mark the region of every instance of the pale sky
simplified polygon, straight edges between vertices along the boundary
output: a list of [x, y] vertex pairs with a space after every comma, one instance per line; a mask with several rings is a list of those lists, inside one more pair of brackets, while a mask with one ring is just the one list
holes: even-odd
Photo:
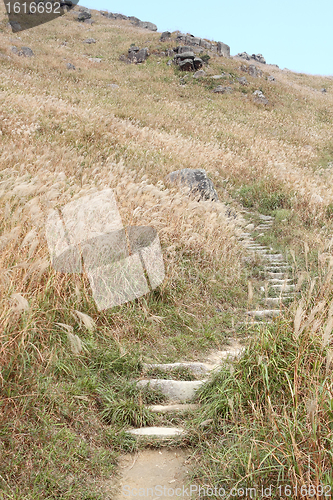
[[80, 0], [79, 5], [95, 9], [135, 16], [142, 20], [155, 23], [160, 31], [173, 31], [177, 30], [197, 36], [227, 43], [231, 48], [231, 56], [244, 51], [250, 53], [262, 53], [268, 63], [277, 64], [281, 67], [300, 72], [325, 75], [333, 75], [333, 0], [257, 0], [212, 0], [207, 3], [201, 0], [193, 0], [189, 2], [180, 2], [175, 0], [159, 1], [146, 0], [141, 2], [132, 0]]

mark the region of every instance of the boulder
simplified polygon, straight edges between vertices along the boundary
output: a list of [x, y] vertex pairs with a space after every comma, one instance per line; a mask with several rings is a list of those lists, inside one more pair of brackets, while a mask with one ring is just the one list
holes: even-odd
[[167, 31], [166, 31], [161, 34], [160, 41], [163, 42], [169, 39], [170, 39], [171, 35], [171, 32]]
[[180, 54], [188, 52], [191, 52], [191, 47], [189, 46], [179, 46], [177, 48], [176, 46], [176, 51], [179, 55]]
[[154, 24], [150, 22], [139, 21], [137, 24], [138, 27], [146, 29], [152, 31], [157, 31], [157, 26]]
[[194, 69], [193, 60], [191, 59], [184, 59], [186, 60], [181, 60], [179, 63], [179, 68], [183, 71], [193, 71]]
[[251, 58], [255, 60], [260, 63], [265, 64], [266, 64], [266, 61], [262, 54], [252, 54]]
[[76, 15], [76, 20], [79, 22], [84, 22], [86, 20], [91, 18], [91, 13], [89, 11], [83, 10], [84, 11], [79, 12], [77, 16]]
[[241, 52], [243, 53], [239, 53], [235, 56], [250, 61], [248, 60], [252, 60], [251, 59], [250, 55], [245, 52]]
[[265, 105], [269, 104], [269, 102], [261, 90], [255, 90], [253, 94], [254, 98], [254, 102], [256, 102], [260, 104], [265, 104]]
[[193, 76], [193, 78], [197, 78], [195, 79], [201, 78], [206, 76], [206, 72], [203, 70], [199, 70], [195, 72]]
[[142, 63], [146, 61], [149, 55], [149, 53], [148, 48], [145, 48], [139, 49], [139, 47], [130, 47], [129, 51], [128, 52], [128, 61], [132, 63]]
[[229, 94], [233, 92], [233, 90], [232, 88], [227, 86], [223, 86], [219, 85], [214, 89], [213, 90], [214, 93]]
[[198, 201], [203, 200], [207, 200], [218, 201], [218, 196], [213, 184], [211, 180], [207, 176], [205, 170], [201, 169], [190, 169], [186, 168], [181, 170], [175, 171], [171, 173], [167, 176], [167, 182], [189, 188], [189, 194], [195, 197]]
[[186, 43], [191, 46], [199, 46], [201, 41], [201, 39], [197, 37], [192, 36], [194, 35], [190, 35], [186, 37]]
[[140, 21], [140, 19], [134, 16], [131, 16], [127, 19], [129, 19], [131, 23], [135, 25], [139, 23]]
[[250, 64], [247, 70], [247, 71], [250, 76], [255, 77], [261, 77], [262, 75], [262, 71], [256, 67], [257, 66]]
[[230, 47], [227, 45], [221, 42], [218, 42], [217, 45], [217, 50], [218, 54], [224, 57], [230, 57]]
[[12, 46], [11, 49], [11, 51], [15, 54], [19, 56], [28, 57], [33, 57], [34, 55], [33, 50], [28, 47], [21, 47], [20, 51], [16, 46]]
[[129, 19], [128, 16], [118, 13], [109, 13], [109, 16], [108, 17], [112, 19], [128, 20]]

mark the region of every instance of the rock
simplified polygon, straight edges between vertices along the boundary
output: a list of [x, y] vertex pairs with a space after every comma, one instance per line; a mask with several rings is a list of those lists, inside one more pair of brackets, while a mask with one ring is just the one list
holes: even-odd
[[221, 74], [222, 75], [215, 75], [211, 76], [212, 79], [217, 80], [225, 78], [225, 76]]
[[143, 428], [134, 429], [127, 431], [129, 433], [135, 436], [140, 437], [152, 437], [162, 439], [168, 439], [173, 438], [184, 435], [185, 433], [184, 429], [176, 427], [141, 427]]
[[139, 21], [136, 25], [141, 28], [143, 28], [152, 31], [157, 31], [157, 26], [154, 24], [150, 22]]
[[82, 44], [83, 43], [90, 44], [96, 43], [96, 40], [92, 38], [90, 38], [83, 40]]
[[247, 77], [239, 77], [241, 78], [237, 78], [237, 81], [242, 85], [247, 85], [248, 83], [247, 79], [245, 78]]
[[261, 90], [256, 90], [253, 94], [255, 97], [254, 101], [261, 104], [269, 104], [268, 100], [267, 99]]
[[161, 42], [163, 42], [169, 39], [170, 39], [171, 35], [171, 32], [167, 31], [163, 32], [162, 33], [160, 39]]
[[193, 411], [198, 409], [198, 405], [193, 403], [178, 403], [180, 404], [158, 405], [153, 405], [148, 407], [149, 410], [155, 413], [177, 413], [182, 412]]
[[268, 81], [274, 82], [275, 81], [275, 77], [270, 75], [269, 77], [268, 75]]
[[245, 52], [241, 52], [243, 53], [239, 53], [235, 56], [249, 61], [251, 59], [250, 55]]
[[195, 381], [180, 381], [176, 380], [156, 379], [149, 379], [145, 380], [141, 380], [137, 382], [137, 387], [145, 387], [149, 386], [154, 389], [160, 390], [170, 401], [185, 402], [192, 400], [194, 398], [196, 390], [202, 385], [204, 384], [205, 380]]
[[194, 59], [195, 57], [195, 56], [194, 52], [183, 52], [185, 53], [176, 54], [175, 59], [177, 60]]
[[191, 59], [184, 59], [186, 60], [181, 60], [179, 63], [179, 68], [183, 71], [193, 71], [194, 69], [193, 60]]
[[167, 65], [170, 66], [172, 65], [174, 61], [171, 59], [169, 61], [168, 59]]
[[76, 69], [74, 65], [71, 63], [67, 63], [66, 67], [67, 67], [68, 70], [74, 70]]
[[266, 64], [266, 61], [262, 54], [252, 54], [251, 59], [253, 59], [260, 63], [265, 64]]
[[199, 46], [201, 41], [201, 39], [192, 35], [186, 37], [186, 43], [187, 43], [191, 46], [195, 46], [195, 45]]
[[230, 57], [230, 47], [227, 45], [221, 42], [218, 42], [217, 45], [217, 50], [218, 54], [224, 57]]
[[94, 24], [95, 21], [92, 19], [87, 19], [83, 22], [86, 24], [87, 24], [91, 25]]
[[33, 57], [34, 55], [33, 50], [28, 47], [21, 47], [20, 51], [16, 46], [12, 46], [11, 49], [11, 51], [15, 54], [19, 56], [28, 57]]
[[220, 85], [213, 89], [214, 94], [215, 93], [219, 93], [223, 94], [227, 93], [228, 94], [232, 93], [233, 89], [232, 88], [227, 86], [222, 86]]
[[[188, 52], [192, 52], [191, 49], [192, 48], [188, 45], [184, 45], [181, 47], [176, 47], [177, 51], [177, 54], [183, 54]], [[194, 57], [194, 52], [193, 55]]]
[[195, 72], [193, 76], [193, 78], [199, 79], [198, 78], [204, 77], [206, 76], [206, 72], [203, 70], [199, 70]]
[[194, 68], [195, 70], [199, 70], [201, 67], [202, 69], [203, 63], [202, 59], [201, 59], [197, 57], [195, 57], [193, 61]]
[[113, 89], [118, 89], [119, 87], [119, 85], [115, 84], [107, 84], [107, 86]]
[[204, 169], [190, 169], [186, 168], [170, 173], [167, 177], [167, 181], [172, 184], [177, 184], [181, 186], [187, 186], [189, 189], [189, 194], [193, 195], [200, 200], [209, 200], [218, 201], [218, 196], [216, 191], [212, 182], [208, 177]]
[[322, 88], [321, 91], [322, 93], [326, 93], [327, 91], [327, 89], [326, 88]]
[[22, 30], [20, 23], [16, 21], [11, 21], [7, 24], [9, 25], [7, 26], [11, 28], [13, 33], [14, 33], [18, 32]]
[[108, 17], [112, 19], [114, 19], [119, 20], [117, 19], [123, 20], [127, 20], [129, 19], [128, 16], [118, 13], [109, 13]]
[[140, 49], [139, 47], [135, 46], [131, 46], [128, 51], [128, 56], [127, 61], [133, 63], [141, 63], [145, 61], [149, 57], [149, 53], [148, 48], [144, 48]]
[[128, 61], [128, 60], [124, 54], [123, 54], [119, 56], [119, 60], [124, 62], [127, 61]]
[[89, 11], [83, 10], [76, 16], [76, 20], [79, 22], [84, 22], [86, 20], [91, 18], [91, 13]]
[[137, 25], [140, 21], [140, 19], [134, 16], [130, 16], [128, 19], [130, 20], [131, 24]]
[[247, 71], [250, 76], [255, 77], [261, 77], [262, 75], [262, 71], [256, 67], [257, 66], [251, 64], [251, 65], [248, 66]]
[[102, 59], [100, 58], [89, 58], [89, 61], [92, 62], [97, 63], [101, 63], [102, 61]]
[[201, 39], [200, 40], [200, 46], [204, 48], [205, 49], [210, 50], [212, 46], [213, 45], [209, 42], [205, 40]]

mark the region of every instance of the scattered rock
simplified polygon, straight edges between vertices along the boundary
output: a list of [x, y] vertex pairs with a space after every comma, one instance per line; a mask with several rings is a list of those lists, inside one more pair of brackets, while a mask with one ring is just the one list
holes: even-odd
[[97, 63], [101, 63], [102, 61], [102, 59], [100, 58], [89, 58], [89, 61], [92, 62]]
[[193, 60], [195, 57], [195, 56], [194, 52], [188, 51], [183, 51], [177, 54], [176, 54], [175, 58], [178, 62], [179, 58], [180, 60], [191, 59]]
[[84, 22], [89, 19], [91, 19], [91, 14], [90, 12], [86, 10], [82, 10], [76, 17], [76, 20], [79, 22]]
[[166, 31], [161, 34], [160, 41], [163, 42], [169, 39], [170, 39], [171, 35], [171, 32], [167, 31]]
[[145, 62], [149, 56], [149, 53], [148, 48], [144, 48], [140, 49], [139, 47], [133, 46], [129, 48], [128, 53], [128, 59], [127, 57], [128, 62], [137, 64]]
[[19, 56], [28, 57], [33, 57], [34, 55], [33, 50], [28, 47], [21, 47], [20, 51], [16, 46], [12, 46], [11, 49], [11, 51], [15, 54]]
[[236, 79], [238, 80], [237, 81], [242, 85], [247, 85], [248, 83], [247, 79], [245, 78], [247, 77], [240, 77]]
[[212, 43], [206, 40], [201, 39], [200, 42], [200, 46], [207, 50], [211, 49], [212, 45]]
[[251, 59], [250, 55], [245, 52], [241, 52], [243, 53], [239, 53], [235, 56], [249, 61]]
[[90, 44], [96, 43], [96, 40], [92, 38], [88, 38], [88, 39], [83, 40], [83, 43]]
[[172, 184], [177, 184], [181, 186], [185, 186], [189, 188], [189, 194], [193, 195], [200, 200], [209, 200], [218, 201], [218, 196], [216, 191], [212, 182], [208, 177], [204, 169], [190, 169], [186, 168], [170, 173], [167, 177], [167, 181]]
[[91, 25], [94, 24], [95, 21], [92, 19], [87, 19], [83, 22], [86, 24], [87, 24]]
[[233, 89], [231, 87], [227, 86], [223, 86], [219, 85], [214, 89], [213, 90], [214, 93], [229, 94], [233, 92]]
[[137, 25], [138, 27], [152, 31], [157, 31], [157, 26], [154, 24], [150, 22], [139, 21], [139, 23]]
[[272, 81], [271, 82], [275, 81], [275, 77], [270, 75], [269, 77], [268, 75], [268, 81]]
[[71, 63], [67, 63], [66, 67], [67, 67], [68, 70], [74, 70], [76, 69], [74, 65]]
[[195, 72], [193, 76], [193, 78], [199, 79], [198, 78], [204, 77], [206, 76], [206, 72], [203, 70], [199, 70]]
[[115, 84], [107, 84], [107, 86], [113, 89], [118, 89], [119, 87], [119, 85]]
[[323, 93], [327, 93], [327, 89], [326, 88], [322, 88], [321, 91]]
[[254, 99], [255, 102], [262, 104], [269, 104], [269, 102], [261, 90], [255, 90], [253, 94], [255, 98]]
[[217, 45], [217, 50], [218, 54], [224, 57], [230, 57], [230, 47], [227, 45], [221, 42], [218, 42]]
[[256, 65], [250, 64], [247, 71], [250, 76], [255, 77], [261, 77], [262, 75], [262, 71], [255, 66]]
[[221, 74], [222, 75], [215, 75], [211, 76], [212, 79], [217, 80], [225, 78], [225, 76]]

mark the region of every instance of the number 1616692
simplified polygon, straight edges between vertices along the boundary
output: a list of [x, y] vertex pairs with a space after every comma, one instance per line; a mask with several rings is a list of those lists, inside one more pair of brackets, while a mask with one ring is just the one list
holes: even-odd
[[48, 1], [50, 2], [41, 2], [37, 3], [33, 2], [29, 3], [25, 2], [21, 3], [22, 2], [15, 2], [13, 3], [9, 2], [5, 4], [8, 14], [61, 14], [61, 7], [60, 2], [54, 2]]

